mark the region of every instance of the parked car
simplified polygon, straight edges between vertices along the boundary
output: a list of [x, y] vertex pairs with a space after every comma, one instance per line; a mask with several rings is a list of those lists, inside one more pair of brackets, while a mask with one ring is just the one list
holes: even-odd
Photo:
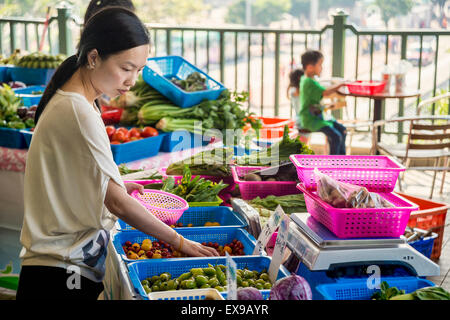
[[[415, 43], [411, 45], [412, 46], [408, 49], [407, 56], [407, 60], [413, 64], [413, 66], [419, 66], [420, 60], [420, 43]], [[422, 66], [426, 66], [432, 63], [434, 58], [434, 51], [431, 45], [432, 44], [423, 43], [422, 52]]]

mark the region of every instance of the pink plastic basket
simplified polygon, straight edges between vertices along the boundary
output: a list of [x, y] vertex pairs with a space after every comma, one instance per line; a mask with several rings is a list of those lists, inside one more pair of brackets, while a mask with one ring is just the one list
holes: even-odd
[[299, 180], [304, 184], [306, 188], [314, 190], [317, 186], [315, 181], [314, 168], [318, 168], [320, 172], [325, 174], [338, 181], [366, 187], [369, 191], [380, 192], [392, 192], [395, 187], [399, 173], [405, 170], [403, 166], [388, 156], [373, 156], [351, 155], [291, 155], [290, 159], [296, 167]]
[[270, 167], [254, 167], [236, 166], [232, 166], [231, 168], [234, 181], [239, 187], [241, 198], [245, 200], [249, 200], [253, 199], [257, 197], [264, 198], [270, 195], [280, 196], [299, 193], [296, 187], [298, 181], [244, 181], [239, 178], [244, 176], [248, 173], [264, 169]]
[[335, 208], [324, 201], [313, 191], [308, 190], [301, 182], [296, 187], [303, 193], [307, 210], [315, 219], [324, 225], [339, 238], [369, 238], [392, 237], [399, 237], [403, 235], [409, 220], [410, 215], [412, 211], [418, 210], [418, 206], [402, 197], [392, 193], [377, 193], [394, 206], [393, 208]]
[[173, 194], [158, 190], [147, 190], [147, 189], [143, 191], [143, 194], [140, 194], [138, 190], [133, 191], [130, 195], [138, 200], [141, 204], [145, 206], [148, 211], [153, 214], [159, 219], [169, 225], [175, 224], [182, 215], [189, 207], [188, 203], [183, 199]]
[[371, 95], [382, 92], [383, 91], [386, 84], [385, 82], [377, 81], [356, 81], [352, 82], [346, 83], [346, 85], [350, 93], [356, 94], [367, 95]]

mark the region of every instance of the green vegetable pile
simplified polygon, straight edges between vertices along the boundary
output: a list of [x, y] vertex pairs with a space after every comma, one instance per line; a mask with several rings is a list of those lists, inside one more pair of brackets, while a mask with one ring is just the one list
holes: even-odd
[[262, 151], [254, 152], [249, 155], [241, 156], [236, 159], [237, 164], [241, 165], [250, 166], [259, 166], [276, 165], [285, 162], [289, 162], [289, 156], [293, 154], [315, 154], [309, 147], [309, 146], [300, 141], [300, 136], [293, 139], [289, 138], [289, 129], [287, 125], [284, 127], [284, 131], [282, 140], [274, 144], [268, 148]]
[[186, 165], [189, 167], [192, 175], [206, 175], [220, 177], [231, 177], [231, 172], [229, 164], [232, 162], [233, 150], [228, 148], [215, 148], [215, 149], [197, 153], [191, 157], [181, 161], [175, 162], [169, 165], [166, 171], [166, 175], [183, 175], [184, 169]]
[[[171, 274], [167, 272], [162, 273], [158, 276], [149, 277], [141, 281], [141, 283], [146, 293], [161, 291], [206, 288], [214, 288], [221, 292], [226, 291], [227, 282], [226, 275], [226, 266], [222, 265], [218, 265], [214, 266], [208, 263], [208, 267], [200, 268], [193, 268], [188, 272], [182, 274], [177, 278], [172, 278]], [[236, 270], [237, 286], [238, 288], [247, 287], [253, 287], [259, 290], [268, 290], [273, 288], [266, 270], [265, 269], [260, 272], [255, 270], [253, 271], [245, 268]]]
[[[295, 194], [291, 195], [279, 196], [270, 195], [262, 199], [258, 197], [248, 201], [250, 205], [252, 205], [255, 209], [262, 208], [269, 209], [267, 210], [273, 211], [280, 205], [285, 213], [289, 214], [297, 212], [305, 212], [306, 206], [303, 194]], [[260, 209], [260, 214], [262, 213]]]
[[450, 300], [450, 293], [440, 287], [425, 287], [408, 294], [405, 294], [405, 290], [400, 290], [395, 287], [389, 287], [388, 282], [383, 281], [380, 286], [380, 290], [374, 293], [371, 298], [373, 300]]
[[162, 190], [180, 196], [188, 202], [213, 202], [217, 201], [217, 197], [220, 191], [227, 187], [228, 185], [221, 182], [217, 183], [205, 179], [198, 176], [192, 179], [192, 175], [190, 170], [188, 166], [185, 166], [183, 173], [183, 177], [180, 182], [181, 183], [175, 184], [175, 179], [171, 176], [168, 176], [163, 182]]
[[173, 83], [180, 88], [185, 91], [190, 92], [206, 90], [207, 88], [206, 83], [205, 85], [206, 79], [206, 78], [202, 76], [199, 72], [194, 72], [190, 74], [184, 80], [182, 79], [172, 78], [171, 81]]
[[180, 108], [174, 104], [149, 85], [140, 77], [132, 88], [125, 94], [111, 100], [110, 106], [124, 108], [121, 118], [120, 123], [124, 125], [147, 125], [156, 126], [157, 129], [167, 132], [179, 130], [186, 130], [193, 133], [204, 134], [207, 129], [218, 129], [225, 138], [225, 129], [243, 129], [246, 124], [250, 124], [253, 129], [258, 130], [261, 128], [261, 121], [250, 116], [254, 114], [245, 110], [242, 105], [248, 100], [248, 93], [244, 92], [240, 93], [224, 90], [217, 100], [206, 100], [195, 106], [188, 108]]
[[[131, 169], [126, 166], [127, 165], [123, 163], [118, 166], [119, 171], [120, 175], [127, 175], [133, 173], [142, 172], [146, 170], [142, 169]], [[157, 180], [162, 179], [162, 175], [156, 171], [151, 174], [147, 176], [143, 176], [138, 179], [140, 180]]]
[[34, 112], [23, 106], [23, 102], [7, 84], [3, 84], [0, 88], [0, 127], [5, 127], [15, 129], [21, 129], [32, 128], [35, 126], [34, 119]]

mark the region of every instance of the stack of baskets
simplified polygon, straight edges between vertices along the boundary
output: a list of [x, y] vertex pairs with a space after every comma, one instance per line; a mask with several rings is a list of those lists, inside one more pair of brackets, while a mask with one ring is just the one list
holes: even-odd
[[[256, 244], [256, 239], [245, 229], [248, 225], [245, 219], [228, 207], [214, 205], [190, 206], [183, 199], [155, 190], [145, 190], [143, 195], [135, 191], [133, 195], [140, 201], [156, 216], [165, 223], [173, 225], [177, 224], [175, 230], [185, 238], [197, 242], [216, 243], [221, 246], [231, 243], [235, 239], [243, 245], [243, 256], [232, 256], [239, 269], [247, 268], [261, 272], [264, 269], [268, 270], [272, 259], [268, 256], [252, 255]], [[182, 274], [188, 272], [193, 268], [205, 268], [209, 265], [226, 265], [226, 257], [212, 257], [206, 258], [192, 257], [133, 259], [127, 256], [124, 246], [126, 242], [142, 244], [146, 238], [153, 242], [158, 240], [132, 227], [120, 219], [116, 224], [116, 229], [112, 237], [112, 242], [116, 256], [125, 263], [132, 286], [140, 299], [182, 300], [222, 299], [227, 297], [227, 291], [220, 292], [213, 288], [206, 289], [161, 291], [148, 293], [145, 291], [141, 281], [161, 274], [168, 271], [174, 279]], [[286, 277], [290, 273], [281, 265], [278, 278]], [[126, 181], [145, 184], [162, 182], [161, 180], [144, 181]], [[261, 290], [263, 297], [268, 298], [270, 290]], [[216, 222], [211, 226], [205, 222]], [[153, 199], [159, 199], [156, 204]], [[179, 227], [177, 223], [183, 223]], [[167, 204], [167, 209], [163, 204]]]
[[[411, 212], [417, 210], [418, 206], [403, 197], [393, 193], [399, 173], [406, 169], [388, 156], [362, 156], [316, 155], [291, 155], [290, 159], [296, 167], [300, 182], [297, 186], [300, 191], [304, 193], [305, 201], [308, 212], [318, 221], [324, 225], [339, 238], [366, 238], [399, 237], [404, 234]], [[393, 207], [383, 208], [335, 208], [324, 201], [317, 195], [317, 187], [314, 172], [314, 168], [338, 181], [365, 187], [370, 191], [378, 194], [393, 205]]]

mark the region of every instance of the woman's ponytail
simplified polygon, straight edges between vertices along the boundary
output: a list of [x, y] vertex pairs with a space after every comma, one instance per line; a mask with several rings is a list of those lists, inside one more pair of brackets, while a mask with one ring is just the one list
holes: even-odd
[[59, 88], [63, 86], [72, 76], [79, 67], [78, 56], [76, 55], [72, 55], [62, 62], [62, 63], [56, 70], [50, 81], [47, 86], [39, 103], [35, 115], [35, 124], [37, 125], [39, 119], [46, 106], [50, 100]]

